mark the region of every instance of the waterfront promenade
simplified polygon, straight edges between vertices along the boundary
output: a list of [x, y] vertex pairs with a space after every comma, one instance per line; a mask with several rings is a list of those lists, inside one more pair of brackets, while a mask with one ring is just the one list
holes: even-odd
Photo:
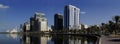
[[120, 44], [120, 35], [112, 35], [108, 36], [102, 36], [100, 39], [99, 44]]

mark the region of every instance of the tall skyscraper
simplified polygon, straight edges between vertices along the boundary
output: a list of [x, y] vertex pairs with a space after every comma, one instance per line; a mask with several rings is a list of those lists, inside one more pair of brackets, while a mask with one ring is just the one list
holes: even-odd
[[79, 22], [80, 18], [79, 20], [80, 15], [79, 17], [80, 13], [80, 9], [72, 5], [67, 5], [66, 7], [65, 5], [64, 12], [64, 28], [67, 29], [79, 29], [80, 23], [79, 24], [80, 20]]
[[55, 14], [54, 17], [54, 27], [55, 29], [53, 30], [62, 30], [63, 28], [63, 16], [59, 14]]
[[48, 27], [47, 20], [44, 15], [46, 15], [44, 13], [40, 13], [36, 12], [33, 18], [32, 16], [30, 19], [30, 23], [31, 31], [48, 31]]

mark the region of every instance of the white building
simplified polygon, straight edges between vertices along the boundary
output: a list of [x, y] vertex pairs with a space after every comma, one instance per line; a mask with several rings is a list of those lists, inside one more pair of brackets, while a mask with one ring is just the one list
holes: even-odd
[[30, 31], [30, 24], [31, 23], [27, 22], [25, 24], [26, 31]]
[[44, 13], [40, 13], [36, 12], [35, 14], [35, 18], [37, 21], [38, 30], [41, 31], [50, 31], [48, 30], [48, 26], [47, 19], [45, 18], [45, 14]]
[[82, 28], [81, 23], [78, 27], [78, 29], [81, 29]]
[[51, 31], [52, 31], [51, 27], [48, 26], [48, 30]]
[[84, 25], [84, 28], [87, 29], [88, 27], [88, 25]]
[[9, 32], [12, 33], [17, 33], [19, 31], [17, 29], [19, 28], [16, 27], [14, 28]]
[[67, 5], [66, 7], [65, 5], [64, 12], [64, 28], [67, 29], [79, 29], [80, 23], [79, 19], [80, 20], [79, 18], [80, 16], [79, 17], [80, 13], [80, 9], [76, 7], [71, 5]]

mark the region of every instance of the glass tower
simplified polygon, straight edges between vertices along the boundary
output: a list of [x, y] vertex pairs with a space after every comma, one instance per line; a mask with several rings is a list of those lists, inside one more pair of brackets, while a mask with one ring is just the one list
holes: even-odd
[[65, 5], [64, 12], [64, 28], [67, 29], [79, 29], [80, 24], [79, 21], [80, 9], [72, 5], [67, 5], [66, 7]]

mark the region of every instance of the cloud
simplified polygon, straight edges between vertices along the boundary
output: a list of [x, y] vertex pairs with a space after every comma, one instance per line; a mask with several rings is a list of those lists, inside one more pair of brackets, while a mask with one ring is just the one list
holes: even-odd
[[86, 12], [79, 12], [82, 14], [86, 14]]
[[5, 9], [10, 7], [2, 4], [0, 4], [0, 9]]

